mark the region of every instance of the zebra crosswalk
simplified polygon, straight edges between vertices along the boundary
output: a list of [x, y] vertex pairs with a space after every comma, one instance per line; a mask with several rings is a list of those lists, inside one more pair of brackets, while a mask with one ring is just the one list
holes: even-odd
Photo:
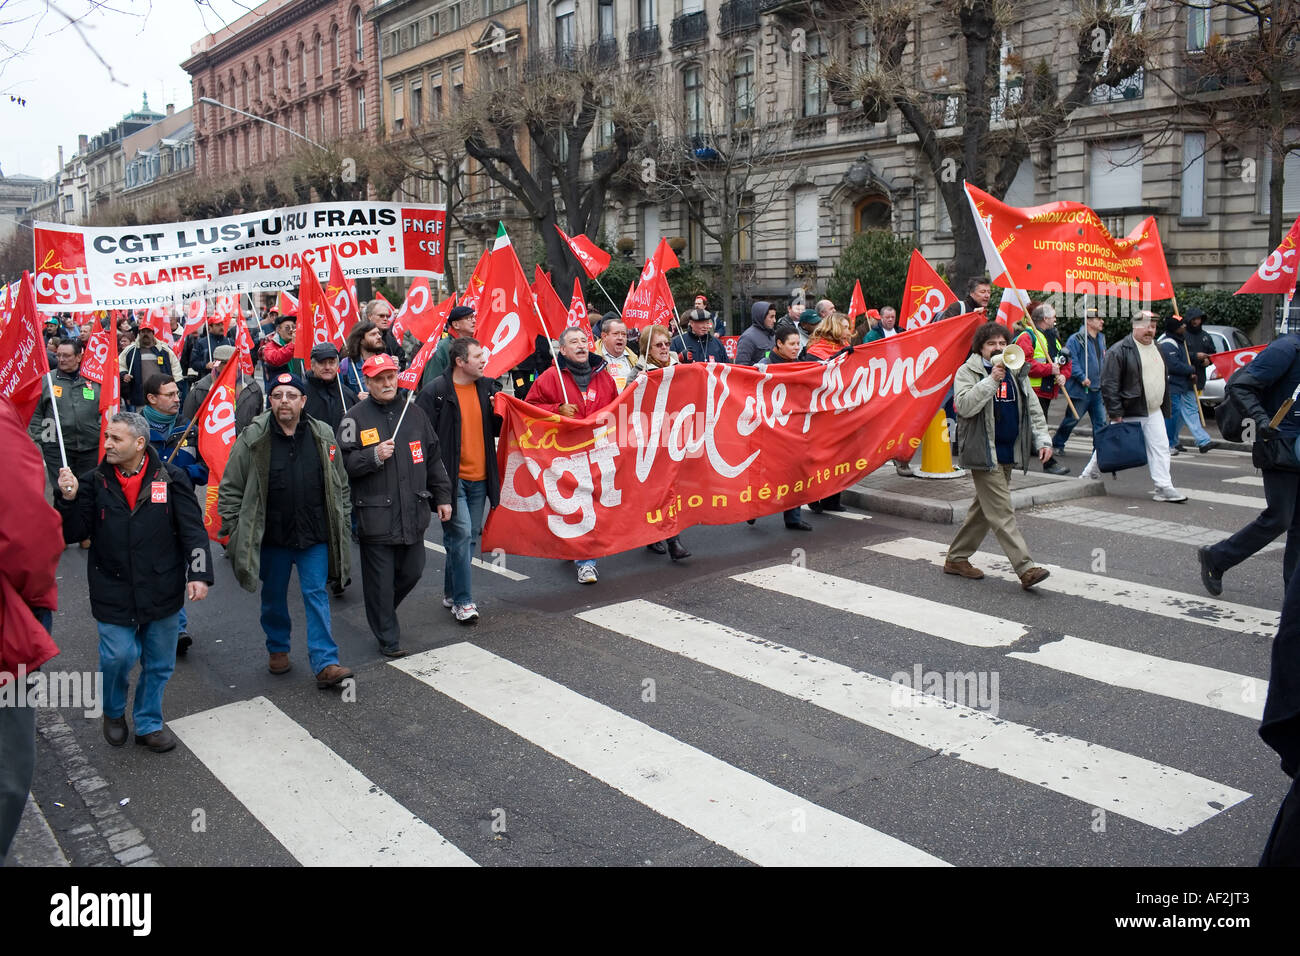
[[[1268, 687], [1259, 675], [1196, 658], [1216, 635], [1272, 636], [1278, 613], [1055, 565], [1048, 583], [1060, 599], [1187, 625], [1184, 653], [1158, 657], [1103, 631], [1061, 635], [1005, 609], [996, 615], [961, 598], [911, 593], [918, 565], [937, 578], [945, 545], [907, 536], [874, 540], [859, 552], [892, 572], [874, 583], [791, 564], [757, 567], [718, 579], [711, 590], [745, 608], [776, 607], [798, 620], [802, 607], [865, 627], [886, 648], [915, 648], [882, 668], [865, 666], [849, 647], [800, 638], [766, 614], [708, 614], [676, 607], [670, 595], [652, 595], [569, 611], [565, 642], [581, 643], [589, 667], [578, 673], [552, 642], [487, 646], [459, 640], [359, 674], [409, 714], [437, 713], [438, 725], [397, 736], [403, 746], [438, 748], [440, 738], [483, 735], [485, 726], [520, 778], [563, 770], [600, 791], [604, 805], [633, 806], [738, 861], [762, 865], [947, 866], [976, 854], [945, 821], [953, 814], [1010, 813], [1026, 831], [1033, 813], [1074, 821], [1103, 810], [1147, 833], [1182, 841], [1211, 820], [1232, 818], [1254, 804], [1255, 780], [1231, 766], [1212, 766], [1158, 745], [1175, 728], [1121, 746], [1108, 723], [1045, 708], [1015, 721], [985, 704], [899, 680], [899, 674], [940, 647], [974, 660], [967, 678], [996, 661], [1003, 687], [1032, 686], [1041, 674], [1078, 695], [1098, 686], [1117, 689], [1109, 708], [1142, 719], [1146, 699], [1169, 701], [1184, 733], [1248, 738]], [[483, 865], [498, 859], [453, 800], [418, 801], [401, 765], [386, 769], [355, 736], [313, 733], [310, 713], [257, 696], [170, 721], [200, 769], [193, 785], [223, 787], [266, 834], [302, 865]], [[713, 717], [686, 725], [664, 712], [636, 711], [616, 685], [654, 659], [698, 686], [721, 687], [720, 713], [752, 715], [732, 726]], [[834, 721], [836, 760], [888, 766], [850, 784], [787, 772], [753, 755], [788, 747], [777, 729], [793, 719], [813, 727]], [[929, 829], [893, 812], [870, 813], [874, 795], [887, 803], [909, 768], [928, 758], [960, 770], [968, 785], [924, 809]], [[542, 789], [521, 788], [513, 812], [531, 818], [582, 811], [568, 801], [591, 798], [590, 789], [541, 800]], [[1001, 556], [973, 556], [993, 579], [1016, 579]], [[479, 804], [512, 806], [497, 776]], [[465, 792], [475, 792], [476, 766], [458, 766]], [[377, 704], [349, 720], [383, 719], [385, 706]], [[1070, 863], [1068, 839], [1051, 862]], [[857, 800], [843, 799], [842, 786], [857, 787]], [[1020, 794], [1005, 807], [991, 795]]]

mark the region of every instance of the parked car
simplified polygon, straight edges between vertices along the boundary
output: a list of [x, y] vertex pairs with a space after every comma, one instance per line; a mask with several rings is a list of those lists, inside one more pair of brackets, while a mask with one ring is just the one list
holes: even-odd
[[[1249, 347], [1253, 344], [1241, 330], [1233, 326], [1215, 325], [1203, 325], [1203, 330], [1211, 335], [1217, 352], [1229, 351]], [[1225, 392], [1225, 381], [1218, 377], [1216, 370], [1212, 364], [1207, 370], [1207, 379], [1205, 388], [1201, 396], [1201, 402], [1208, 407], [1213, 407], [1223, 400]]]

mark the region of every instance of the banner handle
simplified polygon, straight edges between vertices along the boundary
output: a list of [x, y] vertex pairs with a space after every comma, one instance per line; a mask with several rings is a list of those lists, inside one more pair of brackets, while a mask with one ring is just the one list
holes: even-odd
[[64, 442], [64, 437], [61, 428], [61, 423], [57, 405], [57, 400], [55, 395], [51, 369], [45, 377], [50, 390], [51, 406], [55, 422], [60, 455], [62, 462], [62, 467], [67, 468], [68, 464]]

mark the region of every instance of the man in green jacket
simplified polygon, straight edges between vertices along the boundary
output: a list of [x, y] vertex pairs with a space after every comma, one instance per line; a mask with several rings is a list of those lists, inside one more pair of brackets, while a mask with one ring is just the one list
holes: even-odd
[[292, 669], [289, 659], [291, 624], [287, 603], [288, 581], [296, 564], [306, 613], [309, 660], [319, 688], [335, 687], [353, 674], [338, 662], [338, 647], [332, 635], [327, 579], [347, 583], [349, 569], [351, 505], [349, 485], [332, 428], [304, 414], [307, 387], [297, 376], [284, 372], [271, 380], [270, 410], [257, 416], [239, 435], [231, 451], [219, 489], [218, 512], [235, 576], [245, 590], [256, 591], [259, 578], [262, 584], [261, 621], [266, 637], [270, 673], [280, 675]]
[[61, 428], [68, 466], [78, 478], [95, 468], [98, 462], [101, 421], [99, 407], [99, 387], [79, 374], [82, 351], [80, 342], [72, 338], [57, 341], [56, 354], [57, 366], [43, 392], [28, 429], [30, 435], [42, 449], [51, 488], [55, 488], [57, 475], [62, 465], [52, 403], [57, 403], [58, 423]]

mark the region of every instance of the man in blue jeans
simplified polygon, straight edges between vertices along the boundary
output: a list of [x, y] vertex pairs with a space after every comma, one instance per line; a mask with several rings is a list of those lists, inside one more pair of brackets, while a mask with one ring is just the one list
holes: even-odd
[[448, 369], [422, 390], [416, 400], [430, 420], [438, 436], [441, 457], [452, 484], [452, 516], [442, 524], [446, 559], [443, 603], [461, 625], [477, 624], [479, 613], [472, 595], [471, 568], [473, 555], [478, 552], [485, 502], [498, 506], [500, 485], [493, 437], [500, 431], [501, 419], [491, 411], [495, 382], [482, 376], [488, 355], [474, 338], [462, 337], [450, 341]]
[[202, 601], [214, 580], [209, 542], [193, 484], [183, 469], [163, 461], [149, 443], [150, 426], [139, 413], [114, 414], [105, 433], [105, 460], [81, 481], [67, 468], [61, 469], [56, 507], [62, 517], [65, 542], [91, 540], [87, 570], [92, 615], [98, 624], [100, 667], [104, 677], [103, 734], [111, 746], [124, 746], [130, 733], [125, 714], [131, 671], [141, 661], [141, 674], [134, 697], [135, 741], [158, 753], [174, 749], [177, 739], [165, 726], [162, 713], [163, 693], [175, 666], [178, 616], [186, 598]]
[[1203, 454], [1214, 448], [1216, 444], [1201, 423], [1197, 391], [1197, 366], [1191, 357], [1185, 341], [1185, 324], [1178, 316], [1171, 316], [1166, 322], [1166, 334], [1158, 344], [1168, 367], [1171, 414], [1166, 422], [1171, 454], [1180, 454], [1178, 437], [1183, 423], [1188, 426], [1199, 451]]
[[[1089, 415], [1094, 438], [1107, 423], [1101, 393], [1101, 372], [1107, 346], [1103, 330], [1104, 320], [1095, 309], [1087, 309], [1084, 326], [1068, 338], [1066, 346], [1071, 356], [1070, 375], [1065, 384], [1066, 393], [1080, 413]], [[1071, 413], [1067, 404], [1066, 413], [1052, 440], [1054, 456], [1064, 456], [1067, 441], [1081, 418]]]
[[332, 635], [327, 580], [346, 584], [349, 573], [351, 504], [349, 486], [333, 427], [304, 414], [308, 389], [300, 378], [284, 371], [271, 380], [270, 409], [260, 414], [239, 434], [223, 474], [218, 497], [218, 511], [235, 575], [244, 589], [255, 592], [261, 581], [261, 623], [266, 636], [269, 672], [278, 676], [290, 671], [291, 625], [287, 600], [289, 578], [296, 565], [306, 613], [309, 664], [320, 689], [337, 686], [354, 674], [339, 663], [338, 647]]

